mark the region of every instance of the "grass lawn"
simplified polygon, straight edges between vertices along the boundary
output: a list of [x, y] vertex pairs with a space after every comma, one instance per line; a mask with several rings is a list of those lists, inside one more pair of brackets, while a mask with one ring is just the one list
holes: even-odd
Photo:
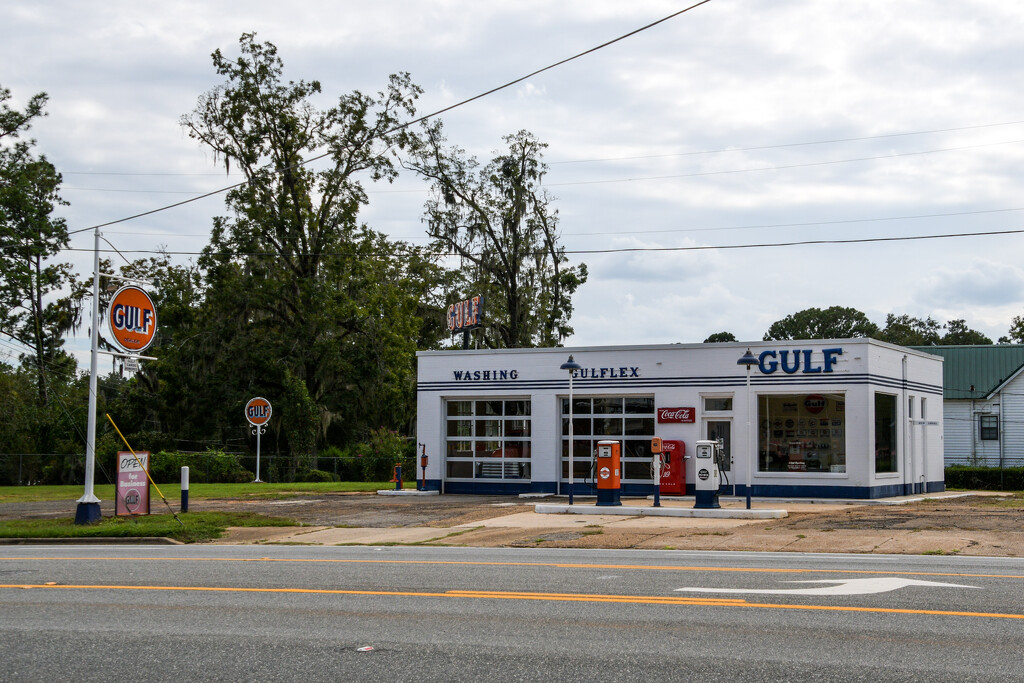
[[[220, 537], [228, 526], [300, 526], [298, 522], [287, 518], [273, 517], [250, 513], [211, 512], [178, 513], [184, 527], [169, 514], [155, 514], [134, 517], [106, 517], [92, 525], [75, 525], [72, 517], [61, 519], [0, 521], [0, 538], [145, 537], [168, 537], [184, 542], [204, 541]], [[384, 482], [357, 482], [323, 483], [298, 482], [294, 483], [190, 484], [189, 501], [218, 498], [251, 499], [280, 499], [344, 492], [372, 492], [382, 489], [393, 489], [395, 484]], [[66, 486], [0, 486], [0, 503], [63, 501], [73, 502], [82, 496], [84, 489], [82, 485]], [[160, 490], [174, 509], [178, 509], [180, 501], [180, 484], [159, 484]], [[95, 485], [95, 495], [104, 502], [114, 498], [114, 485]], [[167, 509], [151, 485], [151, 511], [158, 513]], [[404, 488], [416, 488], [414, 482]]]
[[[396, 484], [387, 482], [325, 482], [210, 484], [192, 482], [189, 488], [189, 501], [216, 498], [265, 499], [280, 499], [304, 495], [314, 495], [343, 492], [372, 492], [383, 489], [393, 489]], [[84, 489], [83, 485], [58, 486], [41, 485], [37, 486], [0, 486], [0, 503], [76, 500], [83, 495]], [[173, 504], [180, 500], [180, 483], [175, 483], [157, 484], [164, 496]], [[95, 495], [102, 500], [112, 500], [114, 496], [114, 486], [109, 484], [95, 486]], [[151, 486], [151, 508], [155, 510], [156, 505], [162, 505], [157, 491]], [[404, 482], [403, 488], [415, 488], [415, 482]]]
[[228, 526], [301, 526], [298, 522], [287, 518], [263, 516], [249, 513], [202, 512], [178, 513], [181, 525], [170, 514], [129, 517], [106, 517], [94, 524], [86, 525], [75, 525], [73, 518], [50, 520], [22, 520], [0, 521], [0, 538], [74, 538], [97, 537], [167, 537], [184, 542], [193, 542], [209, 540], [220, 537]]

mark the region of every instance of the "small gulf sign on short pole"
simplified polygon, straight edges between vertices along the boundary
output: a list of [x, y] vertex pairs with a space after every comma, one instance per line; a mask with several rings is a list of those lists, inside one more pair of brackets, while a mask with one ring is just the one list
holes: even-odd
[[260, 397], [256, 397], [249, 400], [245, 408], [245, 415], [247, 420], [252, 426], [252, 431], [256, 436], [257, 440], [256, 461], [256, 476], [254, 483], [261, 483], [260, 474], [260, 437], [266, 430], [265, 426], [272, 414], [272, 407], [270, 403], [267, 399]]

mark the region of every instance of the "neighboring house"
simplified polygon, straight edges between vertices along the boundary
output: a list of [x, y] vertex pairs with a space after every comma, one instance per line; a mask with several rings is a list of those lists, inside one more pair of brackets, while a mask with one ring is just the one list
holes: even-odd
[[[997, 467], [1024, 466], [1024, 345], [991, 345], [911, 347], [911, 348], [944, 357], [943, 378], [944, 394], [943, 407], [944, 459], [946, 465], [967, 464]], [[929, 416], [910, 416], [917, 421]]]

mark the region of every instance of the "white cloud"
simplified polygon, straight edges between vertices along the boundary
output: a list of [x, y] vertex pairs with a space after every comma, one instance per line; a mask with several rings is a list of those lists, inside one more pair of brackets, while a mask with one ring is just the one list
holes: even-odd
[[[500, 146], [500, 136], [524, 128], [549, 144], [548, 161], [649, 157], [552, 165], [547, 181], [556, 197], [567, 248], [719, 245], [1019, 229], [1021, 215], [993, 213], [917, 220], [838, 223], [834, 221], [1021, 207], [1024, 143], [980, 146], [1024, 139], [1024, 124], [813, 145], [803, 143], [1019, 121], [1024, 107], [1020, 37], [1024, 32], [1024, 5], [997, 0], [968, 0], [936, 10], [936, 3], [828, 0], [755, 3], [721, 0], [443, 116], [450, 141], [484, 160]], [[22, 102], [39, 90], [50, 92], [50, 116], [32, 130], [42, 150], [64, 171], [218, 174], [219, 167], [177, 124], [201, 94], [220, 82], [208, 56], [215, 48], [234, 56], [239, 35], [250, 30], [279, 47], [287, 78], [322, 81], [322, 107], [354, 88], [376, 92], [390, 73], [406, 69], [426, 89], [419, 112], [438, 110], [679, 10], [678, 4], [599, 1], [495, 3], [385, 0], [373, 3], [295, 2], [153, 3], [10, 0], [0, 5], [2, 82]], [[593, 273], [576, 298], [575, 343], [697, 341], [725, 329], [746, 340], [759, 338], [770, 323], [807, 306], [853, 305], [882, 323], [886, 312], [959, 318], [995, 338], [1024, 307], [1018, 236], [916, 242], [583, 256]], [[225, 185], [225, 176], [85, 176], [65, 175], [66, 216], [72, 230], [145, 211], [188, 196], [145, 192], [193, 192]], [[120, 250], [150, 248], [156, 231], [172, 250], [197, 251], [224, 203], [217, 197], [108, 229]], [[363, 220], [404, 239], [421, 235], [422, 184], [405, 176], [392, 188], [376, 188]], [[88, 253], [68, 254], [80, 273], [92, 268]], [[914, 156], [906, 153], [952, 147], [974, 148]], [[73, 238], [75, 247], [91, 247], [90, 233]], [[753, 147], [770, 148], [709, 154], [679, 154]], [[823, 163], [893, 154], [893, 159]]]

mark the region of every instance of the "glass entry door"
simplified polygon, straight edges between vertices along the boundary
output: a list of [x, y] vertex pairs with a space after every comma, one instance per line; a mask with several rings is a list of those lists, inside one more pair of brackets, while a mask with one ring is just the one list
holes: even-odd
[[727, 471], [731, 471], [731, 420], [707, 420], [705, 423], [705, 438], [709, 440], [716, 440], [721, 439], [723, 444], [724, 462], [724, 467], [720, 465], [720, 469]]

